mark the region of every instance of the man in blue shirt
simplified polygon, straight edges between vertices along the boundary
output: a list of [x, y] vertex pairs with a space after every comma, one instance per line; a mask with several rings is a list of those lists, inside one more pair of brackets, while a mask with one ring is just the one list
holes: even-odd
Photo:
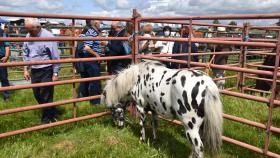
[[[94, 57], [99, 58], [101, 53], [101, 45], [105, 45], [106, 43], [107, 42], [93, 41], [83, 41], [83, 49], [80, 53], [82, 58], [89, 58]], [[98, 80], [94, 81], [86, 82], [80, 84], [80, 86], [79, 90], [81, 94], [83, 97], [90, 96], [100, 95], [101, 91], [101, 82]], [[83, 70], [84, 71], [80, 71], [81, 77], [84, 78], [96, 77], [100, 76], [100, 63], [97, 61], [89, 61], [87, 62], [82, 62]], [[101, 23], [101, 21], [97, 20], [89, 20], [80, 37], [95, 37], [99, 36], [99, 31]], [[95, 100], [90, 100], [90, 104], [93, 105], [98, 104], [100, 103], [100, 99], [93, 99]]]
[[[10, 47], [8, 46], [10, 46], [9, 42], [0, 42], [0, 61], [1, 63], [5, 63], [9, 60], [10, 52]], [[0, 76], [1, 84], [3, 87], [10, 86], [8, 79], [7, 67], [0, 67]], [[9, 99], [9, 93], [8, 91], [4, 91], [3, 93], [4, 101], [8, 101]], [[5, 37], [7, 36], [1, 28], [0, 31], [0, 37]]]
[[[52, 60], [56, 60], [60, 59], [60, 53], [58, 49], [58, 45], [57, 42], [24, 42], [23, 47], [23, 57], [24, 61], [35, 61]], [[58, 73], [60, 68], [60, 64], [44, 64], [42, 65], [33, 65], [29, 67], [27, 66], [24, 67], [24, 77], [27, 81], [31, 79], [31, 83], [39, 83], [57, 81], [58, 79]], [[54, 37], [52, 33], [42, 28], [38, 19], [30, 18], [25, 20], [25, 27], [28, 32], [27, 37]], [[39, 104], [49, 103], [54, 101], [53, 100], [54, 86], [50, 86], [46, 87], [41, 87], [33, 88], [33, 91], [35, 98]], [[49, 108], [44, 108], [42, 112], [42, 116], [41, 120], [43, 124], [53, 122], [58, 115], [59, 114], [58, 110], [54, 107], [47, 107]], [[28, 69], [30, 68], [31, 70], [31, 78]]]
[[[189, 43], [187, 42], [175, 42], [172, 50], [172, 54], [185, 53], [189, 53]], [[187, 26], [183, 26], [180, 31], [182, 39], [183, 38], [187, 38], [193, 34], [189, 33], [189, 28]], [[175, 69], [186, 68], [187, 68], [188, 65], [186, 64], [171, 63], [171, 68]], [[184, 56], [180, 56], [172, 57], [172, 59], [188, 61], [188, 55]], [[196, 53], [198, 52], [197, 45], [196, 47], [195, 43], [191, 43], [191, 53]], [[198, 62], [199, 60], [198, 56], [191, 56], [191, 61]]]
[[[107, 44], [108, 49], [109, 49], [107, 53], [108, 56], [118, 56], [127, 55], [125, 49], [124, 41], [113, 41], [115, 40], [111, 41]], [[120, 71], [128, 66], [130, 62], [130, 60], [120, 59], [122, 60], [117, 60], [107, 61], [107, 68], [110, 75], [115, 74], [117, 74], [119, 70]], [[114, 22], [112, 22], [111, 29], [114, 33], [112, 36], [113, 37], [124, 37], [126, 32], [126, 31], [122, 23], [118, 21]]]

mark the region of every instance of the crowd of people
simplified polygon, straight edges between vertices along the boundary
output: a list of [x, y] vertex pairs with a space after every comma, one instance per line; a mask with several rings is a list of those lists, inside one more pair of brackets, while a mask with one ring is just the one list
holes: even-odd
[[[131, 54], [132, 50], [131, 45], [131, 41], [125, 41], [113, 40], [111, 41], [80, 41], [75, 43], [76, 47], [75, 56], [78, 58], [100, 58], [103, 53], [106, 56], [121, 56]], [[23, 53], [23, 61], [30, 61], [55, 60], [60, 59], [60, 51], [58, 47], [58, 42], [51, 41], [45, 42], [33, 42], [24, 42], [22, 47]], [[198, 51], [197, 45], [193, 43], [189, 46], [188, 42], [155, 41], [155, 40], [144, 40], [139, 43], [139, 52], [143, 54], [166, 54], [187, 53], [190, 46], [193, 53]], [[39, 65], [25, 66], [23, 75], [26, 80], [30, 80], [33, 83], [37, 83], [50, 82], [59, 80], [60, 64], [45, 64]], [[141, 35], [146, 37], [161, 36], [167, 38], [174, 36], [180, 36], [186, 39], [194, 34], [189, 32], [188, 27], [184, 26], [180, 29], [179, 34], [171, 34], [175, 32], [171, 27], [166, 26], [160, 31], [157, 34], [153, 32], [153, 28], [151, 24], [146, 24], [142, 27], [142, 31]], [[26, 18], [24, 26], [27, 32], [26, 37], [54, 37], [54, 35], [48, 30], [42, 27], [39, 20], [35, 18]], [[75, 67], [82, 78], [96, 77], [101, 75], [100, 61], [89, 61], [85, 62], [80, 62], [75, 64]], [[111, 23], [111, 29], [108, 36], [111, 37], [129, 37], [133, 35], [133, 27], [132, 23], [125, 23], [116, 21]], [[88, 82], [81, 83], [78, 89], [78, 97], [84, 97], [98, 95], [101, 93], [101, 81], [96, 80]], [[86, 25], [81, 32], [77, 32], [75, 36], [86, 37], [96, 37], [103, 36], [100, 27], [103, 21], [97, 20], [87, 20]], [[39, 87], [31, 89], [38, 104], [41, 104], [53, 102], [54, 90], [54, 86], [49, 86], [45, 87]], [[129, 65], [131, 61], [127, 59], [125, 60], [112, 60], [107, 62], [107, 70], [110, 75], [116, 74], [116, 73]], [[61, 113], [54, 107], [43, 108], [42, 113], [41, 122], [46, 123], [53, 122]], [[0, 42], [0, 59], [3, 64], [8, 61], [10, 55], [9, 44], [8, 42]], [[7, 68], [1, 66], [0, 71], [0, 77], [2, 86], [9, 86]], [[187, 64], [173, 64], [165, 62], [166, 66], [170, 68], [186, 68]], [[91, 105], [95, 105], [100, 103], [100, 99], [89, 100]], [[188, 60], [188, 56], [181, 56], [179, 57], [172, 57], [173, 59]], [[9, 101], [9, 92], [4, 92], [4, 100]], [[0, 36], [3, 37], [7, 36], [2, 29], [0, 32]], [[198, 59], [195, 55], [191, 60], [198, 61]]]

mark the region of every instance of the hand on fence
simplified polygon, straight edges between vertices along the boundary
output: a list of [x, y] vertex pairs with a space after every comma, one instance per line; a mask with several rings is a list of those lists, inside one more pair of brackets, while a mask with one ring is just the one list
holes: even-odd
[[87, 52], [89, 52], [93, 50], [87, 45], [85, 45], [83, 50]]
[[60, 78], [56, 75], [53, 75], [52, 80], [53, 81], [58, 81], [59, 79]]
[[24, 72], [24, 76], [25, 80], [29, 81], [30, 79], [30, 75], [28, 71], [26, 69]]
[[1, 57], [1, 62], [4, 63], [5, 63], [10, 59], [7, 57], [3, 57], [2, 59]]
[[[96, 58], [101, 58], [101, 56], [99, 55], [97, 55]], [[99, 64], [103, 61], [100, 60], [96, 62], [100, 63]]]
[[100, 45], [101, 44], [103, 46], [107, 46], [108, 45], [108, 41], [101, 41]]

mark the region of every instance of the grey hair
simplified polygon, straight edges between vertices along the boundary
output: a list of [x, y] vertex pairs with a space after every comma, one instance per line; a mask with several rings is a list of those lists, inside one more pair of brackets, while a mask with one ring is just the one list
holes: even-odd
[[102, 21], [100, 20], [90, 20], [90, 25], [93, 26], [95, 25], [97, 21]]
[[26, 18], [25, 20], [25, 24], [31, 24], [33, 26], [41, 26], [39, 19], [35, 18]]
[[123, 22], [119, 22], [121, 21], [117, 22], [117, 27], [124, 28], [125, 27], [125, 23]]

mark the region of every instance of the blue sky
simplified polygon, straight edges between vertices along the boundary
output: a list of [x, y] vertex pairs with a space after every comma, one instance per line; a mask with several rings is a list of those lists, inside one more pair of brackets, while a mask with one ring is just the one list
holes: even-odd
[[[198, 15], [221, 14], [230, 14], [253, 13], [271, 13], [280, 12], [280, 0], [0, 0], [0, 11], [27, 12], [52, 13], [66, 14], [85, 15], [93, 15], [112, 16], [127, 17], [131, 16], [132, 9], [135, 8], [139, 9], [139, 10], [143, 16], [183, 15]], [[254, 23], [262, 23], [269, 24], [273, 21], [261, 21], [255, 20]]]

